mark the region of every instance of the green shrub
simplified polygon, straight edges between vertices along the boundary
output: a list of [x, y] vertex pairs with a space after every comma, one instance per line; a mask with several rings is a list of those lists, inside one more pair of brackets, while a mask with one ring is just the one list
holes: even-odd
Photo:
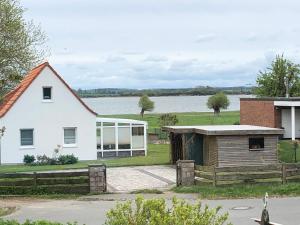
[[27, 155], [29, 154], [25, 155], [24, 156], [23, 160], [24, 164], [30, 164], [34, 163], [35, 159], [35, 156], [33, 155]]
[[78, 158], [76, 157], [72, 154], [70, 155], [60, 155], [58, 158], [59, 165], [60, 164], [64, 165], [67, 164], [74, 164], [78, 162]]
[[132, 202], [128, 201], [124, 203], [118, 203], [116, 207], [108, 212], [107, 215], [106, 225], [176, 225], [223, 225], [228, 219], [228, 213], [222, 214], [224, 215], [219, 215], [220, 207], [209, 209], [207, 205], [202, 207], [201, 203], [194, 204], [190, 204], [183, 200], [179, 200], [173, 197], [171, 208], [168, 208], [165, 199], [154, 199], [146, 200], [142, 197], [138, 196], [135, 201], [135, 206], [132, 206]]
[[57, 164], [57, 160], [56, 160], [45, 155], [39, 156], [41, 155], [37, 156], [37, 159], [36, 164], [39, 165], [55, 165]]
[[[0, 225], [64, 225], [63, 223], [56, 222], [44, 221], [46, 220], [33, 221], [27, 220], [23, 223], [19, 223], [18, 221], [14, 220], [4, 220], [0, 219]], [[77, 223], [75, 222], [73, 223], [67, 223], [66, 225], [77, 225]]]

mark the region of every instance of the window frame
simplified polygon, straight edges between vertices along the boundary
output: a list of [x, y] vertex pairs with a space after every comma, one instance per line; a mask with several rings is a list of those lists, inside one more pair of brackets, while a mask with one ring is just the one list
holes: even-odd
[[[53, 102], [53, 90], [52, 86], [43, 86], [42, 89], [42, 101], [45, 102]], [[50, 98], [45, 98], [44, 92], [44, 88], [45, 89], [48, 88], [50, 89]]]
[[[264, 151], [265, 147], [265, 137], [249, 137], [248, 140], [248, 145], [249, 151]], [[250, 148], [251, 146], [251, 138], [253, 142], [253, 139], [262, 139], [262, 147], [258, 148]]]
[[[77, 135], [78, 130], [77, 127], [63, 127], [63, 147], [69, 148], [72, 147], [77, 147], [78, 139], [78, 133]], [[75, 131], [75, 143], [68, 143], [70, 144], [65, 143], [65, 130], [67, 129], [74, 129]]]
[[[23, 128], [19, 129], [20, 131], [20, 148], [23, 149], [30, 149], [34, 148], [35, 140], [34, 128]], [[30, 145], [22, 145], [22, 131], [25, 131], [28, 130], [32, 131], [32, 144]]]

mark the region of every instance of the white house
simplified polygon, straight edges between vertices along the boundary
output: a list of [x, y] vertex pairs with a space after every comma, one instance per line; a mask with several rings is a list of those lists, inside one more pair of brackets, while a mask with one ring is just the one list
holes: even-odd
[[[51, 157], [58, 145], [61, 146], [61, 154], [73, 154], [81, 160], [94, 160], [100, 157], [105, 157], [103, 151], [112, 149], [105, 149], [100, 147], [101, 154], [99, 156], [99, 146], [97, 140], [97, 114], [86, 105], [72, 90], [68, 85], [47, 62], [38, 66], [29, 72], [15, 89], [5, 96], [0, 107], [0, 126], [5, 127], [5, 131], [1, 141], [0, 150], [1, 163], [22, 163], [25, 155], [46, 155]], [[146, 153], [146, 137], [143, 145], [137, 150], [144, 150], [144, 156]], [[132, 144], [131, 142], [128, 149], [132, 152]], [[142, 127], [146, 127], [147, 123], [142, 123]], [[114, 133], [118, 136], [118, 128]], [[115, 147], [114, 151], [118, 152], [118, 147]], [[122, 154], [116, 154], [113, 156], [122, 156]], [[101, 132], [105, 137], [105, 132]], [[146, 131], [142, 134], [146, 136]], [[131, 153], [129, 155], [136, 155]]]

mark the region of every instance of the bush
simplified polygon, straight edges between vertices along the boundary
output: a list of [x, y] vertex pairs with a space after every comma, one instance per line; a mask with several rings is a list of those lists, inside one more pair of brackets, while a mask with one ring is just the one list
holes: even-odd
[[35, 160], [35, 156], [33, 155], [24, 155], [23, 162], [26, 164], [33, 164]]
[[78, 162], [78, 158], [76, 157], [72, 154], [70, 155], [62, 155], [58, 157], [58, 160], [59, 164], [63, 165], [68, 164], [74, 164]]
[[173, 198], [171, 208], [168, 208], [165, 199], [152, 199], [146, 200], [142, 197], [138, 196], [135, 201], [135, 206], [132, 206], [132, 202], [128, 201], [124, 203], [118, 203], [116, 208], [110, 210], [107, 215], [106, 225], [120, 225], [118, 224], [127, 225], [183, 225], [181, 224], [190, 225], [223, 225], [228, 219], [228, 213], [222, 215], [218, 215], [221, 208], [220, 207], [209, 209], [207, 205], [202, 207], [201, 203], [195, 204], [190, 204], [182, 200], [178, 200], [175, 198]]
[[178, 119], [177, 116], [169, 113], [164, 114], [160, 115], [159, 120], [160, 127], [167, 126], [172, 126], [177, 124], [178, 123]]
[[55, 165], [57, 164], [56, 160], [45, 155], [41, 155], [43, 156], [37, 156], [37, 160], [36, 164], [39, 165]]

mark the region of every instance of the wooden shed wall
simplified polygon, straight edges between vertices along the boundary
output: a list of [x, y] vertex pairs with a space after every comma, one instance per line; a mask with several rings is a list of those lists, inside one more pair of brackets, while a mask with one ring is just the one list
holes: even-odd
[[204, 136], [204, 142], [203, 161], [203, 165], [206, 166], [218, 166], [218, 159], [217, 144], [217, 140], [216, 136]]
[[277, 153], [277, 147], [278, 137], [275, 135], [270, 135], [266, 136], [259, 136], [264, 138], [264, 150], [258, 151], [249, 151], [249, 138], [254, 136], [217, 136], [216, 140], [218, 152], [218, 167], [235, 166], [251, 166], [273, 164], [278, 162]]

